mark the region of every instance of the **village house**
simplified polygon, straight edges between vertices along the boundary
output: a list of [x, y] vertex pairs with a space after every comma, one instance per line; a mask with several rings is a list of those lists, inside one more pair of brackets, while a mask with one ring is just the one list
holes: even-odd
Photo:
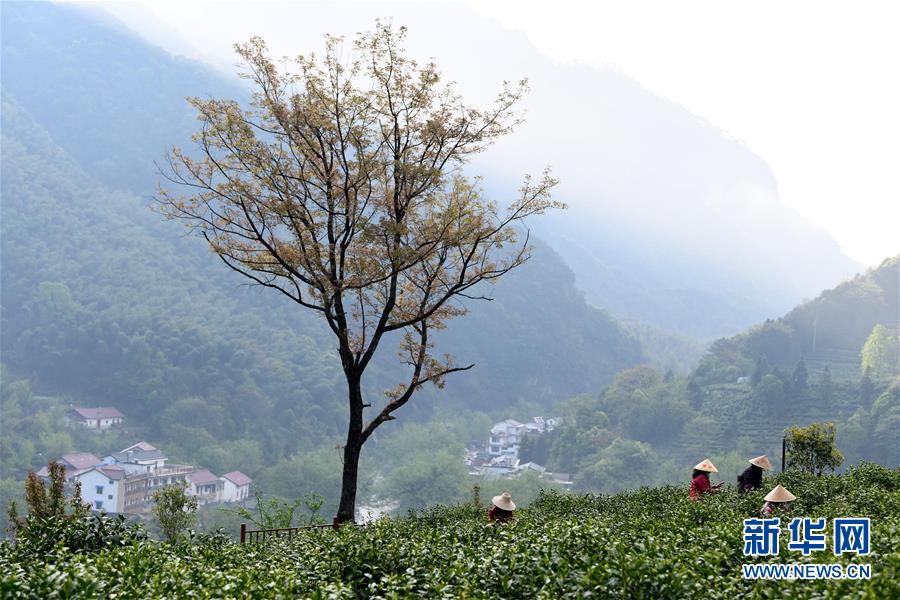
[[510, 477], [520, 476], [527, 473], [531, 473], [535, 474], [540, 478], [568, 487], [572, 486], [574, 482], [570, 481], [568, 473], [554, 473], [549, 471], [543, 466], [533, 462], [518, 463], [511, 473], [504, 475]]
[[479, 468], [479, 473], [489, 480], [497, 479], [514, 471], [518, 463], [518, 459], [514, 456], [509, 454], [502, 454], [504, 455], [494, 457], [486, 464]]
[[182, 484], [193, 470], [192, 467], [174, 465], [151, 472], [139, 472], [129, 473], [120, 465], [101, 465], [80, 475], [75, 478], [82, 483], [82, 498], [90, 503], [93, 510], [103, 510], [110, 513], [117, 512], [135, 514], [144, 512], [151, 506], [153, 493], [163, 486]]
[[487, 448], [487, 452], [492, 456], [509, 455], [516, 456], [518, 452], [520, 440], [526, 429], [523, 424], [513, 419], [507, 419], [493, 425], [491, 429]]
[[187, 475], [188, 486], [188, 493], [198, 497], [198, 501], [200, 505], [220, 502], [222, 490], [224, 485], [222, 480], [207, 469], [201, 469]]
[[480, 449], [476, 446], [468, 448], [464, 460], [469, 469], [469, 475], [481, 476], [489, 480], [507, 477], [518, 477], [525, 473], [535, 473], [538, 477], [566, 485], [572, 484], [568, 479], [568, 473], [554, 474], [548, 471], [543, 466], [533, 462], [519, 463], [519, 452], [523, 439], [530, 435], [542, 435], [555, 429], [562, 422], [559, 417], [544, 418], [539, 415], [526, 424], [510, 418], [494, 424], [491, 429], [488, 444]]
[[164, 453], [146, 442], [140, 442], [118, 452], [107, 456], [102, 460], [106, 464], [115, 464], [120, 465], [130, 474], [142, 472], [147, 473], [156, 471], [165, 467], [167, 459]]
[[120, 411], [113, 407], [101, 407], [91, 408], [73, 407], [66, 413], [65, 418], [67, 424], [81, 426], [90, 429], [101, 431], [124, 422], [124, 416]]
[[514, 419], [506, 419], [493, 425], [487, 445], [487, 452], [492, 456], [508, 455], [517, 456], [523, 437], [530, 434], [542, 434], [553, 430], [561, 422], [558, 417], [545, 419], [539, 416], [534, 418], [528, 423], [521, 423]]
[[[192, 466], [169, 463], [164, 453], [147, 442], [141, 441], [101, 459], [92, 453], [76, 453], [64, 455], [57, 461], [65, 467], [66, 479], [68, 483], [81, 482], [83, 500], [89, 504], [93, 510], [114, 513], [136, 514], [145, 512], [152, 505], [154, 492], [162, 487], [170, 485], [185, 485], [189, 494], [198, 496], [200, 504], [223, 502], [242, 502], [248, 498], [251, 479], [239, 471], [233, 471], [218, 477], [206, 469], [197, 470]], [[45, 480], [48, 476], [48, 467], [44, 467], [36, 473]]]
[[526, 472], [530, 472], [538, 474], [539, 476], [543, 476], [547, 471], [545, 467], [536, 463], [532, 462], [523, 463], [517, 464], [513, 472], [517, 474], [521, 474]]
[[249, 497], [251, 479], [240, 471], [233, 471], [223, 475], [220, 479], [222, 480], [223, 486], [221, 494], [221, 501], [226, 503], [243, 502]]
[[162, 452], [146, 442], [139, 442], [119, 452], [106, 456], [102, 461], [95, 456], [92, 466], [78, 473], [74, 478], [82, 483], [82, 498], [91, 505], [92, 509], [112, 513], [141, 513], [148, 509], [152, 501], [152, 494], [162, 486], [184, 483], [189, 473], [194, 471], [193, 466], [166, 464], [167, 459]]
[[[97, 465], [102, 463], [101, 459], [92, 453], [81, 453], [73, 453], [65, 454], [55, 461], [65, 466], [65, 481], [72, 481], [75, 476]], [[49, 475], [48, 467], [44, 466], [35, 474], [42, 479], [47, 479]]]
[[81, 494], [84, 501], [89, 504], [92, 510], [110, 513], [124, 513], [124, 496], [122, 482], [128, 475], [125, 470], [117, 466], [96, 466], [78, 475], [77, 480], [81, 482]]

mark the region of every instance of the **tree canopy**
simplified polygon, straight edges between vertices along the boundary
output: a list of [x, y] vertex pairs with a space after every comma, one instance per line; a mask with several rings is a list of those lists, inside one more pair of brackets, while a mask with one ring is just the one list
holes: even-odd
[[[444, 328], [448, 319], [467, 313], [463, 299], [486, 299], [481, 284], [494, 281], [525, 262], [530, 254], [527, 242], [517, 243], [517, 224], [548, 209], [564, 206], [549, 195], [556, 182], [547, 170], [537, 182], [526, 176], [517, 196], [503, 208], [484, 197], [477, 182], [466, 178], [460, 170], [466, 160], [512, 130], [518, 119], [514, 109], [528, 87], [524, 80], [514, 87], [504, 83], [494, 105], [484, 110], [466, 105], [451, 84], [444, 84], [434, 63], [421, 66], [406, 56], [403, 42], [406, 32], [377, 22], [375, 29], [355, 38], [352, 59], [341, 61], [342, 38], [327, 36], [323, 58], [300, 56], [280, 70], [260, 37], [234, 46], [255, 89], [250, 109], [233, 100], [191, 98], [203, 128], [195, 135], [200, 158], [175, 148], [170, 156], [167, 179], [188, 189], [185, 195], [161, 188], [159, 198], [163, 212], [201, 234], [226, 265], [261, 286], [278, 291], [298, 305], [322, 316], [335, 337], [347, 385], [350, 416], [344, 459], [344, 479], [338, 519], [353, 520], [358, 459], [362, 444], [427, 382], [442, 387], [445, 375], [473, 366], [457, 366], [450, 355], [439, 357], [432, 354], [434, 332]], [[409, 367], [408, 379], [385, 391], [386, 403], [365, 423], [361, 378], [385, 336], [398, 333], [400, 361]]]

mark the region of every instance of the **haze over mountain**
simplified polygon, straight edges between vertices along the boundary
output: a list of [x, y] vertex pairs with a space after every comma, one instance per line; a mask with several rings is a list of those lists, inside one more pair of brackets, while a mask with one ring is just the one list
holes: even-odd
[[[3, 6], [2, 360], [42, 393], [64, 395], [79, 401], [115, 404], [150, 427], [151, 434], [176, 440], [248, 436], [261, 443], [269, 460], [316, 445], [340, 431], [345, 413], [343, 385], [332, 339], [323, 322], [278, 297], [248, 287], [209, 253], [205, 243], [149, 210], [155, 160], [161, 160], [165, 143], [183, 142], [196, 126], [183, 95], [241, 93], [202, 65], [169, 55], [72, 7], [25, 3]], [[437, 336], [439, 350], [477, 364], [465, 377], [450, 378], [444, 392], [427, 390], [403, 412], [426, 414], [438, 405], [501, 411], [521, 399], [548, 405], [561, 397], [601, 388], [620, 370], [644, 361], [640, 346], [606, 311], [589, 306], [574, 285], [574, 276], [554, 251], [538, 241], [533, 259], [492, 290], [495, 303], [473, 303], [471, 315], [457, 320]], [[394, 387], [402, 376], [390, 341], [367, 378], [374, 407], [383, 401], [382, 390]], [[193, 437], [162, 426], [167, 409], [198, 402], [206, 408], [190, 411], [183, 425], [207, 432]]]
[[[532, 90], [525, 102], [528, 121], [472, 165], [470, 172], [484, 176], [487, 189], [500, 199], [528, 172], [536, 172], [549, 163], [560, 180], [559, 195], [570, 203], [570, 210], [534, 223], [535, 231], [555, 248], [575, 272], [577, 285], [586, 292], [589, 301], [614, 313], [703, 338], [732, 334], [760, 320], [778, 314], [859, 271], [861, 266], [844, 255], [830, 236], [779, 202], [776, 178], [763, 160], [723, 131], [671, 102], [652, 93], [614, 68], [558, 63], [538, 52], [521, 33], [510, 31], [456, 4], [303, 4], [261, 4], [246, 12], [241, 5], [220, 5], [215, 32], [204, 27], [190, 33], [193, 45], [226, 70], [235, 62], [227, 53], [232, 42], [263, 34], [277, 56], [320, 50], [322, 32], [348, 35], [371, 26], [375, 18], [394, 15], [394, 23], [409, 26], [408, 44], [414, 56], [432, 57], [467, 97], [488, 101], [503, 79], [529, 78]], [[171, 44], [171, 36], [161, 37], [120, 6], [115, 11], [162, 44]]]

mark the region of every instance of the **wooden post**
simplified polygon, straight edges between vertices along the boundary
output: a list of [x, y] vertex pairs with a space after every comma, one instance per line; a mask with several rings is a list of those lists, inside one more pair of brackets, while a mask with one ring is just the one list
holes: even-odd
[[783, 437], [782, 442], [782, 472], [786, 471], [785, 470], [786, 450], [786, 437]]
[[246, 535], [246, 525], [245, 523], [241, 523], [240, 528], [240, 543], [243, 544], [245, 543]]

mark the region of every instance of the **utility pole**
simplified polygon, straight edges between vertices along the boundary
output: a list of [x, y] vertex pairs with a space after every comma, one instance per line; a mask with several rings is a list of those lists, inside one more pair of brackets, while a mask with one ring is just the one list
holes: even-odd
[[782, 442], [782, 454], [781, 469], [783, 473], [785, 470], [786, 448], [786, 437], [783, 437]]

